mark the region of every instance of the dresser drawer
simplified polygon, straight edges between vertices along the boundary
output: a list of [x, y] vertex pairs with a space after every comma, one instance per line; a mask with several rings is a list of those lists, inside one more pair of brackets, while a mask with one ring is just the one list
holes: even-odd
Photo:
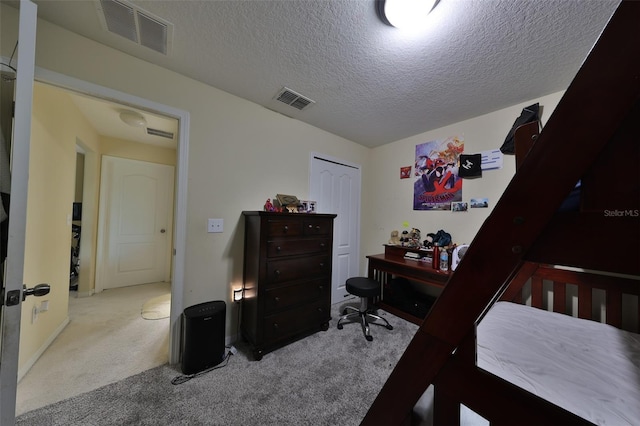
[[267, 272], [266, 279], [268, 283], [283, 283], [290, 280], [305, 278], [316, 278], [329, 275], [331, 270], [331, 260], [328, 255], [317, 255], [279, 260], [271, 260], [267, 261]]
[[332, 227], [333, 223], [332, 220], [318, 219], [313, 219], [309, 218], [305, 220], [304, 219], [302, 225], [303, 231], [305, 235], [330, 235], [332, 232]]
[[329, 305], [324, 301], [319, 301], [307, 305], [303, 305], [299, 307], [276, 314], [265, 316], [263, 325], [264, 335], [267, 341], [274, 342], [278, 340], [287, 338], [314, 328], [319, 329], [322, 323], [326, 323], [330, 320]]
[[289, 217], [291, 218], [286, 217], [280, 218], [272, 218], [267, 221], [267, 226], [266, 233], [267, 237], [289, 237], [302, 235], [303, 231], [302, 226], [302, 220], [299, 218]]
[[318, 252], [325, 252], [330, 248], [331, 240], [330, 238], [309, 238], [305, 239], [283, 239], [268, 241], [267, 244], [267, 257], [273, 257], [303, 254]]
[[265, 310], [267, 314], [273, 313], [275, 311], [299, 304], [307, 303], [318, 300], [325, 299], [329, 293], [330, 282], [327, 278], [299, 283], [294, 285], [269, 289], [265, 292], [264, 296]]

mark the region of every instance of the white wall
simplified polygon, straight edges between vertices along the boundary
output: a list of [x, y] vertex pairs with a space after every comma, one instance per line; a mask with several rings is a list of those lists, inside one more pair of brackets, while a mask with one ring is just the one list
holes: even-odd
[[498, 149], [502, 144], [514, 121], [520, 114], [523, 107], [539, 102], [543, 108], [542, 121], [546, 121], [562, 96], [562, 91], [532, 100], [481, 116], [411, 137], [373, 149], [369, 166], [374, 172], [366, 183], [365, 194], [362, 235], [362, 253], [365, 255], [383, 252], [382, 244], [387, 243], [392, 230], [403, 230], [403, 222], [407, 221], [409, 226], [420, 229], [424, 238], [429, 233], [443, 229], [452, 235], [453, 241], [460, 244], [470, 243], [506, 187], [515, 172], [515, 159], [513, 155], [504, 155], [504, 169], [484, 172], [482, 178], [463, 180], [463, 201], [469, 202], [470, 198], [485, 197], [489, 199], [489, 208], [470, 209], [466, 212], [453, 213], [449, 211], [413, 211], [413, 176], [409, 179], [400, 179], [400, 167], [414, 165], [416, 145], [453, 136], [460, 136], [464, 141], [464, 153], [472, 154], [487, 150]]

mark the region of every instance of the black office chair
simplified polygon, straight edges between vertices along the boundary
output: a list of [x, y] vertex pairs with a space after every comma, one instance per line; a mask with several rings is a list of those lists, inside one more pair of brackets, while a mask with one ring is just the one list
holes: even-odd
[[[360, 297], [360, 309], [350, 306], [346, 306], [342, 313], [344, 314], [338, 320], [337, 329], [343, 329], [342, 321], [349, 320], [355, 322], [354, 318], [359, 318], [361, 323], [365, 339], [372, 342], [373, 338], [370, 334], [368, 318], [372, 320], [371, 324], [385, 326], [388, 330], [392, 330], [393, 328], [386, 319], [375, 314], [368, 309], [368, 298], [379, 296], [381, 288], [379, 282], [365, 277], [353, 277], [346, 280], [346, 288], [347, 292]], [[377, 319], [385, 323], [384, 324], [376, 322]], [[351, 313], [346, 313], [349, 311], [354, 311]]]

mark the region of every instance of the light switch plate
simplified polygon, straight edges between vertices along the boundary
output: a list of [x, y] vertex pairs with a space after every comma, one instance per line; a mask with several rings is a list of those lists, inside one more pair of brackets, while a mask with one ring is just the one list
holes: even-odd
[[222, 233], [223, 231], [223, 219], [221, 219], [209, 218], [207, 224], [207, 232], [210, 233]]

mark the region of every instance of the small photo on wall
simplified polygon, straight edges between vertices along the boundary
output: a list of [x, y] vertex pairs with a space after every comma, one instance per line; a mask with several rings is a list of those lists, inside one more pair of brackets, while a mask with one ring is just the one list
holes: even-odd
[[468, 203], [466, 202], [452, 202], [451, 205], [451, 210], [454, 212], [462, 212], [467, 211], [468, 207]]
[[470, 207], [473, 208], [487, 208], [488, 206], [488, 198], [471, 198], [470, 203]]
[[401, 167], [400, 172], [400, 178], [402, 179], [406, 179], [410, 177], [411, 175], [411, 166], [407, 166], [405, 167]]

